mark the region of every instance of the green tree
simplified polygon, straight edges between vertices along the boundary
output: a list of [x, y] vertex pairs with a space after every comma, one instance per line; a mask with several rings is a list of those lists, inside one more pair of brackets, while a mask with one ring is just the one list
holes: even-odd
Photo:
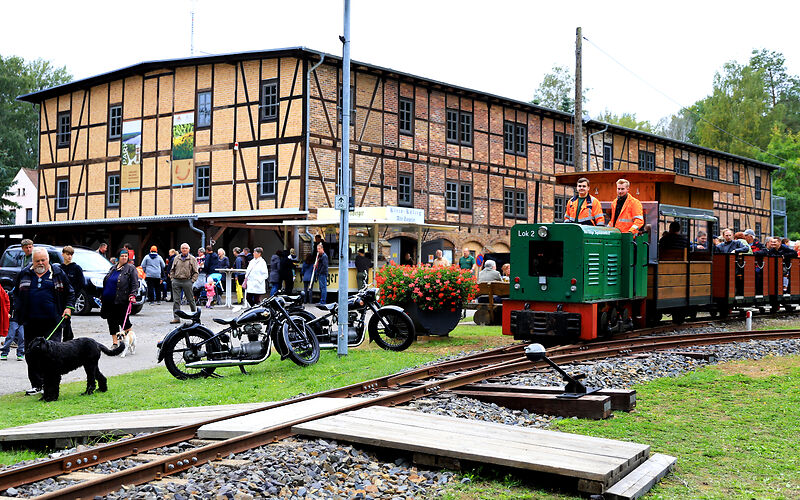
[[783, 54], [763, 50], [754, 50], [748, 63], [744, 65], [733, 61], [725, 64], [722, 70], [715, 75], [712, 94], [694, 105], [692, 109], [700, 118], [696, 125], [696, 141], [699, 145], [753, 158], [757, 156], [760, 149], [766, 149], [771, 140], [773, 127], [777, 125], [779, 129], [800, 130], [800, 80], [788, 74]]
[[635, 113], [623, 113], [619, 115], [614, 114], [607, 109], [597, 117], [598, 120], [619, 126], [635, 130], [651, 133], [655, 133], [655, 127], [647, 120], [642, 121], [638, 120]]
[[[534, 98], [530, 103], [570, 113], [574, 113], [575, 103], [574, 97], [575, 93], [575, 85], [574, 76], [568, 67], [555, 65], [550, 73], [546, 74], [534, 94]], [[582, 97], [584, 106], [587, 102], [587, 96], [589, 89], [584, 88]]]
[[696, 128], [697, 118], [691, 109], [684, 108], [679, 112], [668, 117], [661, 118], [655, 126], [655, 133], [662, 136], [678, 141], [696, 143]]
[[0, 127], [0, 150], [4, 150], [7, 154], [1, 165], [14, 168], [15, 172], [21, 167], [36, 168], [38, 164], [38, 109], [29, 103], [17, 101], [18, 96], [69, 82], [71, 78], [66, 69], [53, 67], [50, 62], [39, 59], [28, 62], [19, 57], [13, 56], [4, 58], [0, 55]]
[[[759, 159], [766, 162], [775, 163], [775, 156], [785, 159], [778, 165], [783, 168], [772, 176], [773, 184], [773, 195], [786, 197], [787, 224], [789, 233], [800, 232], [800, 132], [783, 132], [777, 127], [773, 127], [771, 137], [766, 153], [759, 153]], [[776, 230], [783, 225], [776, 223]]]
[[66, 69], [53, 67], [50, 62], [39, 59], [29, 62], [17, 56], [4, 57], [0, 54], [0, 193], [4, 197], [0, 201], [0, 222], [5, 223], [10, 221], [11, 211], [17, 205], [6, 201], [14, 177], [21, 167], [34, 168], [38, 167], [38, 109], [29, 103], [17, 101], [18, 96], [69, 82], [71, 78]]

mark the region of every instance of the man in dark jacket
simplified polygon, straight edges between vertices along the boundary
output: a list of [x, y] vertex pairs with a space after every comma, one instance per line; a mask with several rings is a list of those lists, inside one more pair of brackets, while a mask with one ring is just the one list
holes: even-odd
[[746, 229], [744, 232], [745, 237], [745, 241], [749, 244], [752, 251], [754, 255], [765, 255], [767, 248], [756, 237], [755, 233], [753, 229]]
[[295, 267], [294, 262], [290, 257], [290, 252], [284, 249], [280, 258], [279, 271], [280, 279], [283, 284], [284, 293], [291, 296], [293, 289], [293, 282], [294, 274], [293, 274]]
[[733, 238], [733, 230], [727, 228], [723, 230], [722, 234], [724, 241], [715, 247], [717, 253], [744, 253], [748, 251], [748, 247], [738, 240]]
[[[73, 261], [74, 247], [67, 245], [62, 250], [63, 263], [60, 268], [66, 273], [73, 290], [77, 302], [85, 286], [85, 277], [82, 269], [78, 264]], [[70, 321], [64, 321], [62, 340], [65, 341], [72, 340], [74, 336]], [[84, 301], [92, 300], [88, 294], [83, 297]]]
[[359, 249], [354, 263], [357, 271], [356, 278], [356, 285], [359, 289], [364, 286], [367, 281], [368, 276], [368, 272], [372, 264], [369, 258], [367, 258], [363, 249]]
[[[17, 317], [25, 332], [26, 352], [34, 338], [50, 336], [51, 340], [62, 341], [61, 326], [62, 319], [69, 319], [74, 308], [74, 292], [68, 277], [61, 268], [51, 266], [47, 250], [43, 248], [35, 248], [32, 255], [33, 261], [32, 266], [22, 269], [18, 276], [15, 297]], [[35, 367], [28, 362], [28, 376], [32, 386], [25, 394], [32, 395], [42, 393], [43, 381]]]

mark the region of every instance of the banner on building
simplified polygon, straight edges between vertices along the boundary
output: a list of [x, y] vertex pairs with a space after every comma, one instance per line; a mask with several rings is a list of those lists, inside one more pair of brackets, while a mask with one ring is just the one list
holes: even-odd
[[193, 182], [193, 173], [194, 165], [193, 161], [194, 151], [194, 112], [174, 114], [173, 119], [172, 158], [171, 162], [172, 182], [173, 186], [191, 185]]
[[126, 190], [139, 189], [141, 185], [141, 155], [142, 133], [142, 120], [123, 121], [122, 127], [121, 148], [121, 173], [120, 186], [122, 190]]

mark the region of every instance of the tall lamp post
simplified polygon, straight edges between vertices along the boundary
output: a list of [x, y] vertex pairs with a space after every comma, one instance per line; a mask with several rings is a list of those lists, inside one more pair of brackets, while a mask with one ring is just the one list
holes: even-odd
[[340, 212], [339, 265], [338, 310], [338, 329], [337, 350], [338, 356], [346, 356], [348, 352], [348, 301], [349, 273], [349, 230], [350, 184], [349, 150], [350, 134], [350, 26], [350, 0], [344, 0], [344, 33], [341, 39], [343, 44], [343, 62], [342, 69], [343, 75], [342, 98], [342, 137], [341, 160], [340, 192], [336, 199], [336, 207]]

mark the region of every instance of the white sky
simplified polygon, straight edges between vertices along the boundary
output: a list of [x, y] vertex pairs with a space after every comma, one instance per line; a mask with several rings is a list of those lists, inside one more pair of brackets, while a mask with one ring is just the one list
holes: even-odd
[[[353, 59], [519, 100], [530, 101], [544, 74], [556, 63], [574, 68], [575, 28], [582, 25], [583, 35], [679, 104], [687, 106], [710, 93], [714, 75], [727, 60], [747, 61], [753, 48], [766, 48], [784, 53], [790, 73], [800, 73], [800, 44], [796, 38], [800, 1], [615, 1], [609, 2], [566, 0], [547, 1], [405, 0], [401, 2], [352, 0], [351, 53]], [[343, 0], [227, 0], [139, 0], [132, 2], [35, 0], [31, 2], [4, 2], [0, 22], [0, 56], [18, 55], [27, 59], [42, 58], [67, 67], [76, 80], [146, 61], [190, 56], [191, 7], [195, 8], [195, 55], [301, 46], [341, 55], [339, 36], [343, 30]], [[680, 106], [640, 81], [584, 40], [584, 87], [590, 89], [587, 110], [593, 117], [607, 108], [615, 113], [630, 112], [653, 122], [678, 110]]]

